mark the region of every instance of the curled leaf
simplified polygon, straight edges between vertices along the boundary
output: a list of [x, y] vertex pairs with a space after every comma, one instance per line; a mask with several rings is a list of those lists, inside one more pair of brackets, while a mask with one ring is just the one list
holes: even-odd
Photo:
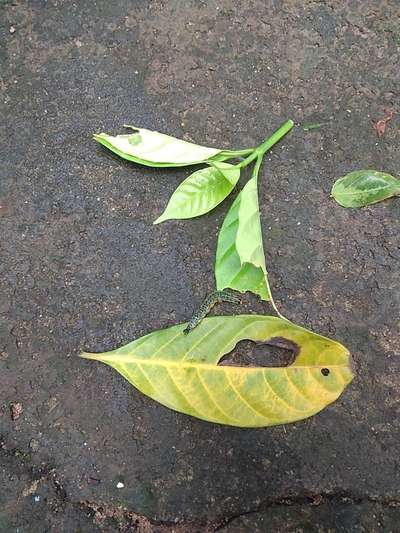
[[266, 273], [265, 259], [264, 254], [262, 238], [258, 198], [257, 183], [256, 179], [252, 178], [247, 182], [242, 191], [242, 196], [239, 208], [239, 224], [236, 239], [236, 247], [242, 264], [247, 263], [251, 263], [257, 267], [261, 268]]
[[94, 135], [94, 139], [109, 149], [123, 158], [144, 165], [154, 167], [176, 167], [197, 164], [209, 160], [220, 160], [235, 156], [237, 152], [223, 151], [219, 149], [202, 146], [166, 135], [162, 133], [141, 128], [129, 127], [135, 130], [134, 133], [113, 136], [103, 133]]
[[400, 180], [394, 177], [389, 174], [373, 170], [358, 170], [350, 173], [336, 181], [332, 189], [331, 194], [339, 204], [345, 207], [363, 207], [386, 199], [400, 194]]
[[[338, 398], [353, 377], [348, 350], [342, 345], [277, 317], [251, 315], [206, 318], [188, 337], [183, 334], [186, 323], [151, 333], [114, 351], [97, 354], [83, 353], [82, 357], [103, 362], [114, 368], [140, 391], [169, 408], [207, 421], [241, 427], [260, 427], [293, 422], [313, 415]], [[287, 367], [240, 367], [220, 364], [222, 357], [234, 349], [235, 345], [244, 338], [256, 342], [276, 344], [286, 340], [296, 347], [296, 356], [293, 364]]]
[[223, 201], [231, 192], [239, 179], [240, 175], [240, 169], [236, 166], [222, 162], [213, 162], [211, 166], [199, 170], [193, 173], [180, 184], [171, 197], [167, 206], [163, 213], [154, 223], [154, 225], [169, 219], [187, 219], [202, 215], [210, 211]]
[[257, 183], [253, 177], [247, 183], [235, 200], [225, 218], [219, 234], [217, 247], [215, 269], [216, 285], [218, 290], [229, 288], [242, 292], [251, 291], [267, 301], [271, 299], [265, 263], [258, 204]]

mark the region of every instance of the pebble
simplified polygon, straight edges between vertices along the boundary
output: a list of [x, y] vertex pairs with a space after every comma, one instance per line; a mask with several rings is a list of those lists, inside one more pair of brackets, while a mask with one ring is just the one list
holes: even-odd
[[33, 451], [37, 451], [39, 447], [39, 443], [36, 439], [32, 438], [29, 443], [29, 448]]
[[12, 420], [18, 420], [23, 411], [23, 408], [21, 403], [19, 402], [15, 402], [10, 404], [10, 408], [11, 416]]

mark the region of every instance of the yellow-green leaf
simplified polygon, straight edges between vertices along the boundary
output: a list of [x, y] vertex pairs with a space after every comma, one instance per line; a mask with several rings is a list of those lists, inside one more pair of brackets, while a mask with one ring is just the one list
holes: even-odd
[[162, 214], [154, 223], [154, 225], [169, 219], [187, 219], [202, 215], [212, 210], [226, 198], [234, 188], [240, 176], [240, 169], [236, 166], [222, 162], [213, 162], [211, 166], [199, 170], [193, 173], [180, 184], [171, 197], [165, 210]]
[[94, 139], [109, 149], [123, 158], [144, 165], [154, 167], [176, 167], [197, 164], [209, 160], [219, 160], [238, 155], [251, 152], [251, 150], [246, 150], [234, 152], [202, 146], [166, 135], [155, 131], [129, 126], [130, 128], [135, 130], [134, 133], [114, 136], [103, 133], [94, 135]]
[[332, 189], [331, 194], [340, 205], [344, 207], [363, 207], [386, 199], [396, 195], [400, 195], [400, 180], [394, 177], [389, 174], [373, 170], [358, 170], [350, 173], [336, 181]]
[[[83, 353], [82, 357], [103, 362], [114, 368], [140, 391], [169, 408], [207, 421], [241, 427], [260, 427], [293, 422], [313, 415], [338, 398], [353, 377], [348, 350], [343, 345], [276, 317], [253, 315], [209, 317], [188, 335], [183, 334], [186, 323], [151, 333], [114, 351], [97, 354]], [[244, 339], [249, 339], [255, 342], [278, 344], [284, 339], [296, 347], [297, 354], [293, 364], [287, 367], [240, 367], [220, 364], [222, 357], [232, 351], [237, 343]], [[266, 362], [268, 359], [268, 349], [266, 345]]]

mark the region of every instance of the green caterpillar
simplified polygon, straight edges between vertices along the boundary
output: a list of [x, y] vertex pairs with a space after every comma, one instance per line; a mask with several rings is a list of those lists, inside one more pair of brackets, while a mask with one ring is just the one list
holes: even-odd
[[226, 289], [220, 291], [214, 291], [206, 297], [198, 309], [194, 314], [189, 321], [187, 327], [182, 331], [185, 335], [198, 326], [201, 321], [205, 318], [214, 306], [215, 304], [223, 302], [233, 303], [238, 304], [241, 302], [239, 298], [230, 291]]

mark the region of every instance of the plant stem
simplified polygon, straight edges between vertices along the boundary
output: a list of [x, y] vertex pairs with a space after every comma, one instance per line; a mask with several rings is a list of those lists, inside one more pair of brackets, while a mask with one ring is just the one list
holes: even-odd
[[247, 156], [248, 155], [253, 153], [255, 149], [256, 148], [249, 148], [248, 149], [236, 150], [231, 151], [233, 150], [220, 151], [218, 155], [233, 157]]
[[238, 168], [244, 168], [260, 156], [261, 157], [278, 142], [293, 128], [294, 124], [293, 120], [287, 120], [284, 124], [262, 143], [244, 160], [238, 164]]
[[260, 145], [256, 149], [257, 153], [262, 156], [268, 150], [278, 142], [293, 128], [294, 124], [293, 120], [288, 120], [277, 130], [268, 138]]
[[258, 155], [257, 158], [255, 165], [253, 169], [252, 176], [255, 180], [257, 180], [259, 171], [263, 160], [263, 156], [262, 155]]

